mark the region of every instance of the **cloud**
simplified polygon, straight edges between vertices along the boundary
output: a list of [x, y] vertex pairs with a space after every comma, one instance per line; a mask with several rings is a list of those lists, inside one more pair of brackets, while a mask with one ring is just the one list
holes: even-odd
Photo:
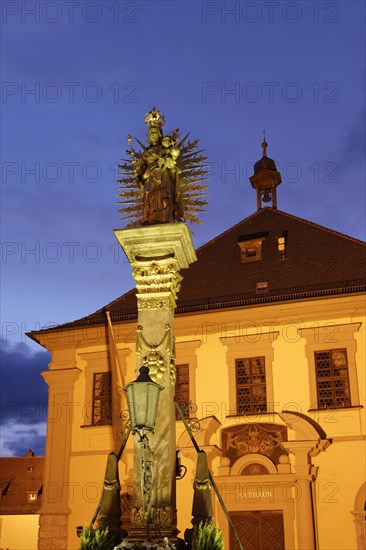
[[48, 393], [47, 386], [40, 375], [40, 371], [47, 370], [51, 355], [46, 351], [32, 352], [25, 343], [18, 343], [12, 346], [8, 343], [2, 343], [0, 349], [1, 366], [0, 375], [1, 384], [0, 389], [1, 414], [0, 421], [2, 425], [17, 422], [17, 424], [28, 425], [37, 424], [44, 421], [47, 416], [47, 398]]
[[46, 422], [41, 422], [30, 426], [26, 424], [18, 424], [14, 422], [9, 422], [6, 424], [2, 424], [0, 434], [0, 456], [25, 456], [28, 450], [30, 449], [34, 452], [36, 456], [43, 456], [45, 451], [45, 444]]
[[343, 140], [342, 149], [340, 152], [340, 165], [344, 168], [357, 166], [361, 169], [364, 164], [365, 138], [365, 125], [361, 122], [365, 120], [366, 112], [364, 111], [353, 125], [347, 128]]

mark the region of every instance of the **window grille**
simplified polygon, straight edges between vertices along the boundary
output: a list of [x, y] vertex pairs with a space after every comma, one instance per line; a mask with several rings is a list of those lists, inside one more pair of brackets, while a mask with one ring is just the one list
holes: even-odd
[[351, 406], [350, 390], [348, 370], [347, 354], [346, 349], [336, 349], [332, 350], [315, 352], [315, 363], [317, 386], [318, 408], [336, 408], [340, 407]]
[[92, 425], [104, 425], [112, 423], [112, 409], [111, 405], [112, 401], [111, 388], [111, 372], [106, 372], [102, 373], [94, 373], [93, 396], [93, 402]]
[[[189, 418], [189, 364], [181, 364], [176, 366], [176, 375], [175, 396], [175, 400], [180, 406], [184, 415]], [[176, 416], [177, 420], [181, 420], [181, 419], [177, 411]]]
[[250, 413], [258, 413], [267, 411], [266, 389], [265, 360], [264, 356], [255, 358], [236, 359], [237, 414]]

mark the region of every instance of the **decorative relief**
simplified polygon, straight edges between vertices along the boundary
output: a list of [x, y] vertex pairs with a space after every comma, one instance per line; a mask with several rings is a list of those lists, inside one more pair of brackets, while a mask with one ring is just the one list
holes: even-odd
[[172, 355], [171, 344], [171, 327], [168, 322], [165, 326], [165, 333], [159, 344], [149, 344], [143, 336], [143, 327], [138, 324], [137, 331], [137, 346], [136, 344], [137, 354], [143, 357], [142, 362], [142, 366], [145, 366], [149, 368], [149, 374], [153, 381], [159, 384], [163, 383], [167, 366], [163, 356], [160, 352], [161, 351], [165, 354]]
[[241, 475], [264, 475], [269, 474], [269, 472], [267, 468], [261, 464], [259, 463], [252, 463], [248, 465], [242, 470]]
[[[166, 527], [175, 526], [177, 522], [177, 518], [176, 511], [173, 507], [169, 506], [163, 508], [159, 507], [152, 507], [150, 513], [150, 518], [149, 523], [155, 527], [162, 528]], [[147, 515], [142, 507], [138, 509], [136, 507], [132, 507], [131, 522], [134, 527], [146, 527], [146, 523]]]
[[142, 362], [142, 366], [149, 368], [149, 374], [153, 381], [160, 384], [163, 382], [164, 377], [164, 373], [166, 368], [163, 357], [153, 348], [144, 358]]
[[173, 337], [173, 345], [171, 354], [170, 367], [170, 382], [172, 387], [174, 388], [176, 383], [176, 361], [175, 342], [175, 337]]
[[195, 478], [194, 483], [193, 485], [194, 489], [201, 490], [211, 490], [212, 488], [211, 482], [210, 482], [209, 478], [201, 479], [199, 479]]
[[138, 294], [171, 292], [175, 299], [180, 289], [182, 277], [178, 272], [177, 261], [171, 261], [168, 263], [159, 263], [153, 262], [143, 266], [137, 265], [133, 270], [133, 276], [136, 282], [136, 287]]
[[140, 310], [145, 309], [174, 309], [175, 303], [174, 305], [174, 300], [169, 297], [152, 298], [148, 297], [140, 296], [138, 298], [138, 307]]
[[142, 507], [138, 509], [134, 507], [132, 507], [131, 518], [131, 524], [137, 527], [141, 526], [146, 526], [146, 512]]
[[151, 499], [153, 486], [153, 460], [145, 460], [143, 464], [143, 499], [147, 506], [147, 511], [149, 508], [151, 503]]
[[261, 454], [268, 457], [276, 464], [278, 464], [280, 455], [289, 455], [282, 443], [287, 441], [287, 431], [286, 426], [270, 424], [249, 424], [227, 429], [223, 433], [223, 443], [224, 455], [230, 459], [231, 465], [243, 456], [255, 453]]

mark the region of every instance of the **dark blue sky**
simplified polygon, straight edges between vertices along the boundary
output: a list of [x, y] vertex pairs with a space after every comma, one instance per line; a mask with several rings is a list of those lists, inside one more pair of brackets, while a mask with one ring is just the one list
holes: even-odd
[[[2, 8], [2, 275], [2, 341], [6, 355], [5, 381], [21, 348], [25, 370], [30, 368], [23, 346], [25, 332], [52, 323], [61, 323], [89, 314], [133, 286], [130, 269], [111, 231], [123, 225], [117, 214], [114, 167], [123, 154], [128, 133], [145, 141], [144, 115], [155, 104], [166, 116], [166, 132], [177, 127], [200, 140], [210, 161], [209, 206], [202, 226], [193, 227], [197, 247], [256, 210], [256, 198], [249, 182], [253, 163], [261, 157], [262, 130], [267, 129], [268, 152], [282, 173], [283, 182], [278, 191], [278, 208], [363, 240], [365, 225], [365, 55], [365, 9], [363, 1], [325, 1], [161, 2], [83, 1], [2, 1]], [[43, 355], [38, 364], [44, 369], [48, 358]], [[37, 349], [33, 343], [28, 343], [34, 353]]]

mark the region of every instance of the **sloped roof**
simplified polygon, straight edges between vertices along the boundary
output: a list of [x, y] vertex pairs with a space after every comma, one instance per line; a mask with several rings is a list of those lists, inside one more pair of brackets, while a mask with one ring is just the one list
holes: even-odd
[[[35, 514], [40, 507], [42, 495], [43, 473], [44, 457], [25, 456], [27, 457], [0, 457], [0, 514]], [[32, 497], [29, 495], [37, 495]]]
[[[198, 261], [182, 272], [183, 280], [177, 303], [176, 314], [205, 310], [236, 307], [270, 302], [301, 299], [362, 291], [366, 291], [366, 243], [292, 215], [267, 207], [244, 219], [197, 250]], [[106, 322], [105, 310], [109, 310], [112, 321], [131, 319], [137, 317], [137, 308], [135, 290], [133, 289], [91, 315], [49, 330], [102, 323]], [[241, 262], [238, 242], [257, 236], [264, 237], [262, 248], [262, 259], [249, 262]], [[286, 248], [284, 257], [278, 249], [277, 238], [286, 235]], [[257, 283], [268, 281], [268, 290], [257, 291]]]

